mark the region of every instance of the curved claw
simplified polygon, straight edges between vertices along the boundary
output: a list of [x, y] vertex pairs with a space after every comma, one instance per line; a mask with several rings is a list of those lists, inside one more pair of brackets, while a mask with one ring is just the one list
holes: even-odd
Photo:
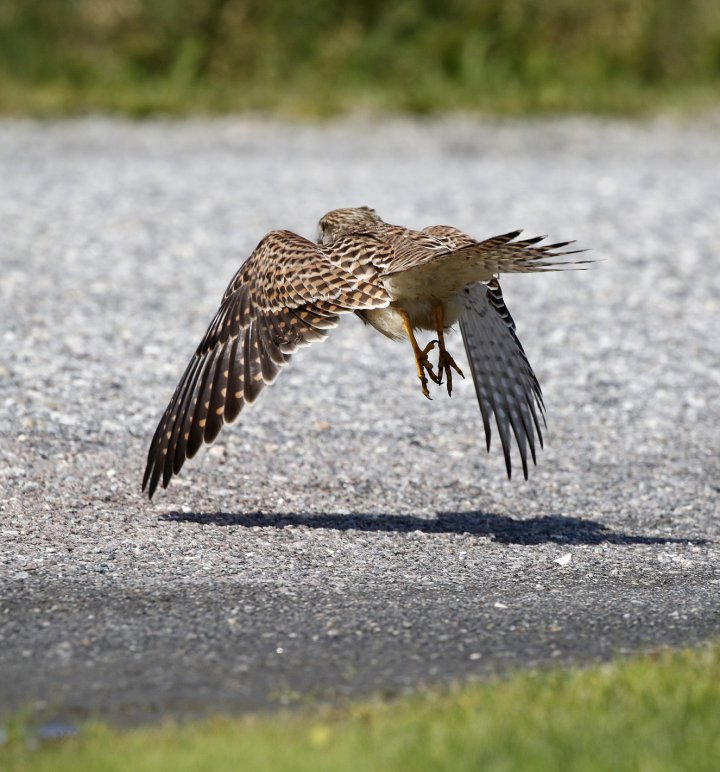
[[452, 393], [452, 372], [453, 368], [464, 379], [464, 375], [459, 367], [455, 362], [453, 358], [447, 351], [445, 347], [444, 333], [445, 329], [444, 318], [444, 305], [438, 304], [434, 309], [435, 324], [438, 337], [438, 348], [439, 352], [438, 361], [438, 371], [439, 379], [435, 382], [441, 385], [443, 375], [445, 375], [448, 394], [450, 397]]
[[440, 376], [436, 374], [432, 365], [429, 360], [428, 355], [433, 349], [437, 341], [430, 341], [424, 349], [416, 351], [416, 364], [418, 377], [421, 382], [421, 389], [423, 394], [426, 398], [431, 399], [428, 389], [428, 381], [426, 374], [433, 382], [438, 383]]
[[437, 374], [429, 360], [428, 355], [434, 348], [436, 344], [439, 345], [439, 341], [435, 340], [432, 340], [418, 353], [417, 358], [418, 374], [422, 381], [421, 373], [426, 372], [430, 379], [437, 384], [442, 383], [442, 375], [439, 371]]
[[426, 345], [424, 349], [420, 349], [414, 334], [411, 320], [409, 314], [403, 309], [398, 309], [403, 319], [403, 328], [413, 349], [416, 365], [417, 375], [421, 383], [421, 389], [423, 394], [426, 398], [431, 399], [428, 388], [428, 377], [435, 383], [441, 383], [442, 378], [441, 374], [436, 374], [434, 369], [428, 358], [429, 352], [433, 350], [436, 344], [440, 346], [442, 345], [440, 340], [432, 340]]
[[452, 370], [454, 370], [464, 379], [465, 376], [460, 368], [446, 349], [442, 347], [439, 352], [438, 362], [437, 366], [440, 379], [437, 383], [442, 383], [443, 374], [445, 375], [448, 395], [451, 396], [452, 392]]

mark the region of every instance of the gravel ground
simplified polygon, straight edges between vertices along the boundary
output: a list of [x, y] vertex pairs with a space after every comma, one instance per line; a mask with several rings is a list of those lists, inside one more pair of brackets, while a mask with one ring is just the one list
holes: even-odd
[[[132, 723], [159, 715], [246, 710], [375, 691], [392, 692], [549, 662], [585, 662], [647, 647], [697, 642], [720, 634], [720, 398], [720, 123], [625, 123], [575, 119], [520, 123], [448, 119], [433, 121], [344, 121], [321, 126], [292, 126], [258, 120], [131, 124], [100, 119], [61, 123], [0, 122], [0, 431], [0, 715], [26, 707], [64, 719], [95, 715]], [[445, 221], [483, 237], [522, 227], [527, 234], [576, 239], [601, 261], [589, 272], [509, 277], [502, 286], [546, 396], [550, 437], [529, 482], [506, 480], [499, 448], [485, 454], [481, 420], [470, 381], [429, 402], [421, 396], [410, 352], [348, 318], [325, 343], [301, 351], [272, 388], [150, 504], [138, 490], [146, 451], [157, 420], [235, 269], [267, 230], [284, 226], [313, 237], [317, 218], [332, 207], [367, 203], [389, 221], [418, 226]], [[449, 348], [463, 362], [458, 335]]]

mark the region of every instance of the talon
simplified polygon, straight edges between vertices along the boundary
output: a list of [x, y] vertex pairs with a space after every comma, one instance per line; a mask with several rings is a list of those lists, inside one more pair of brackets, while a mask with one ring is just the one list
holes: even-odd
[[465, 377], [462, 371], [447, 350], [443, 347], [439, 352], [438, 365], [438, 371], [442, 377], [443, 372], [446, 377], [448, 395], [451, 396], [452, 392], [452, 370], [455, 370], [457, 374], [464, 379]]
[[453, 358], [448, 352], [445, 347], [444, 338], [444, 307], [441, 305], [435, 307], [434, 312], [436, 325], [436, 329], [438, 336], [438, 348], [439, 352], [437, 365], [439, 378], [436, 382], [441, 384], [443, 375], [445, 376], [448, 395], [451, 396], [452, 392], [452, 372], [453, 368], [464, 380], [464, 374]]
[[420, 350], [417, 355], [417, 361], [419, 377], [424, 378], [419, 374], [425, 371], [432, 381], [438, 384], [442, 383], [442, 375], [439, 373], [436, 374], [434, 369], [428, 357], [429, 352], [433, 350], [438, 341], [432, 340], [426, 345], [424, 349]]
[[428, 353], [432, 351], [438, 341], [431, 341], [426, 345], [424, 349], [420, 348], [414, 335], [409, 315], [403, 310], [399, 311], [403, 316], [403, 326], [414, 351], [417, 373], [418, 377], [421, 382], [421, 389], [422, 393], [426, 398], [431, 399], [428, 388], [428, 379], [426, 373], [434, 383], [440, 383], [440, 380], [428, 358]]
[[428, 389], [428, 381], [426, 374], [434, 383], [440, 383], [440, 380], [428, 358], [427, 354], [434, 346], [434, 341], [429, 344], [423, 350], [418, 352], [416, 358], [417, 371], [419, 379], [421, 380], [422, 394], [431, 400]]

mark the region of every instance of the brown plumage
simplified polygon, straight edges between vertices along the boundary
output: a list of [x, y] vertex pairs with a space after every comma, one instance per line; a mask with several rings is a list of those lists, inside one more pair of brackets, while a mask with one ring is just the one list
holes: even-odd
[[[212, 443], [224, 423], [233, 421], [245, 405], [253, 403], [264, 386], [272, 383], [297, 348], [325, 338], [344, 313], [354, 312], [390, 338], [410, 337], [424, 394], [428, 396], [426, 373], [438, 384], [445, 375], [449, 393], [452, 387], [452, 371], [461, 372], [444, 347], [443, 331], [459, 320], [476, 387], [489, 449], [490, 443], [490, 417], [494, 414], [510, 475], [510, 431], [514, 434], [527, 478], [527, 445], [535, 462], [535, 434], [542, 445], [539, 417], [545, 420], [539, 386], [516, 335], [496, 278], [498, 273], [554, 270], [571, 263], [557, 260], [566, 242], [542, 247], [539, 239], [516, 241], [519, 231], [479, 242], [450, 226], [433, 226], [420, 232], [384, 223], [371, 208], [361, 207], [331, 211], [321, 219], [319, 245], [288, 231], [274, 231], [265, 236], [230, 282], [219, 308], [178, 385], [151, 441], [143, 483], [151, 498], [160, 483], [164, 488], [204, 443]], [[421, 352], [413, 334], [416, 329], [429, 329], [438, 333], [439, 361], [436, 375], [426, 356], [434, 343]]]

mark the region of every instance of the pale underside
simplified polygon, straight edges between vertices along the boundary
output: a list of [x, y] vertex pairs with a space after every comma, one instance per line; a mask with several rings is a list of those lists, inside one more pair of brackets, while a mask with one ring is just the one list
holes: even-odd
[[390, 304], [384, 308], [370, 309], [356, 312], [377, 330], [393, 340], [399, 340], [407, 338], [402, 311], [408, 313], [413, 330], [436, 331], [435, 311], [438, 306], [443, 307], [444, 327], [449, 328], [457, 323], [463, 308], [459, 296], [464, 287], [479, 280], [452, 270], [440, 263], [434, 263], [429, 265], [390, 276], [381, 277], [380, 280], [391, 299]]

